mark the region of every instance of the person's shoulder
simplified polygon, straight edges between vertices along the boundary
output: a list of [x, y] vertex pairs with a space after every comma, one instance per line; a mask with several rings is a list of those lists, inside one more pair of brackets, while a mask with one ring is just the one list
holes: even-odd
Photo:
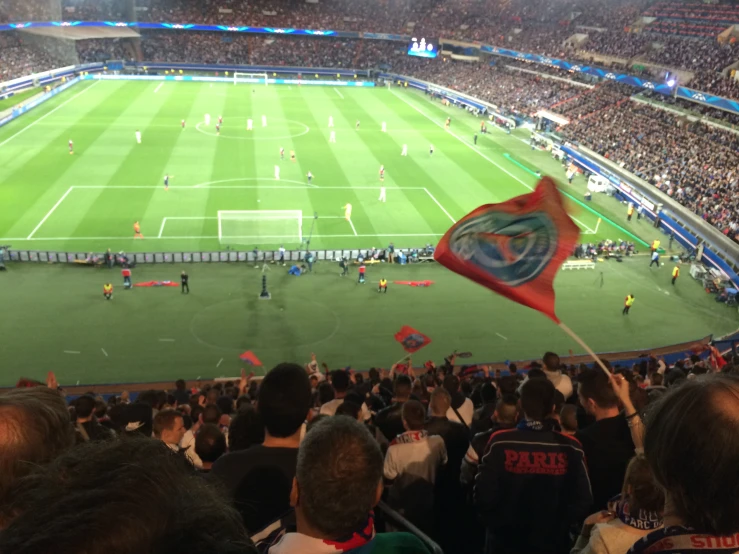
[[391, 554], [429, 554], [430, 551], [419, 538], [410, 533], [402, 532], [393, 532], [389, 533], [378, 533], [372, 543], [374, 547], [370, 552], [374, 553]]

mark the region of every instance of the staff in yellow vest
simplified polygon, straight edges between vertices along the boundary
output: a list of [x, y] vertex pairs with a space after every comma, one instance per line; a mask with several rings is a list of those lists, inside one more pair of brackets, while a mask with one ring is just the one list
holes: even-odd
[[657, 250], [658, 250], [659, 247], [661, 242], [657, 239], [655, 239], [652, 244], [651, 247], [651, 251], [653, 252]]
[[382, 292], [386, 293], [387, 291], [387, 280], [383, 278], [381, 280], [380, 278], [378, 292]]
[[627, 221], [631, 221], [633, 213], [634, 213], [634, 207], [633, 203], [629, 203], [627, 210]]
[[628, 294], [625, 300], [624, 309], [623, 307], [622, 315], [628, 315], [630, 309], [634, 302], [635, 298], [633, 294]]
[[104, 292], [104, 298], [109, 301], [112, 297], [113, 291], [113, 285], [109, 283], [105, 283], [103, 288]]
[[677, 278], [678, 278], [680, 274], [680, 270], [678, 266], [677, 265], [673, 268], [672, 273], [672, 284], [674, 287]]

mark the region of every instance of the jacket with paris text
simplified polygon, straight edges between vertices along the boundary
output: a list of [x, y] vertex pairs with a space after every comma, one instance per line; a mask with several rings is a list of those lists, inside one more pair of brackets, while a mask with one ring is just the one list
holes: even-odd
[[573, 524], [579, 524], [588, 515], [592, 502], [592, 494], [582, 446], [576, 439], [558, 432], [556, 423], [523, 421], [515, 428], [494, 433], [491, 437], [475, 481], [474, 500], [479, 513], [501, 551], [512, 549], [531, 553], [559, 551], [568, 541], [568, 531]]

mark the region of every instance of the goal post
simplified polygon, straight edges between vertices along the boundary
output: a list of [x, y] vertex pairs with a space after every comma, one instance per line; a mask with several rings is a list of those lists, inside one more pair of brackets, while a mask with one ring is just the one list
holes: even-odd
[[241, 83], [258, 84], [263, 83], [266, 87], [268, 84], [268, 73], [256, 73], [234, 72], [234, 85]]
[[226, 210], [217, 212], [218, 228], [218, 237], [221, 244], [252, 242], [256, 245], [263, 244], [281, 244], [287, 242], [302, 242], [302, 224], [303, 220], [302, 211], [298, 210]]

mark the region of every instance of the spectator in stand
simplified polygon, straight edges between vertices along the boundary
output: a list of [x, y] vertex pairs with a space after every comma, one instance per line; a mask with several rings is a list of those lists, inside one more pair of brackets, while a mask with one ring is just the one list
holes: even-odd
[[561, 371], [561, 364], [559, 356], [552, 352], [546, 352], [542, 359], [544, 366], [542, 369], [547, 377], [559, 392], [563, 395], [566, 400], [572, 396], [573, 390], [572, 382], [569, 376]]
[[336, 410], [343, 402], [351, 383], [349, 372], [345, 370], [336, 370], [331, 373], [331, 384], [334, 390], [335, 394], [333, 399], [321, 405], [319, 413], [332, 416], [336, 413]]
[[492, 427], [493, 423], [492, 419], [495, 412], [498, 392], [495, 386], [492, 382], [484, 382], [480, 388], [480, 398], [482, 402], [482, 406], [474, 411], [473, 420], [469, 430], [472, 435], [488, 430]]
[[560, 425], [564, 434], [571, 435], [575, 435], [578, 429], [577, 410], [577, 406], [570, 404], [564, 404], [560, 411]]
[[175, 383], [175, 390], [173, 394], [178, 405], [183, 405], [188, 404], [190, 397], [190, 392], [187, 388], [186, 382], [182, 379], [178, 379]]
[[175, 552], [182, 554], [201, 554], [205, 552], [224, 554], [247, 554], [256, 552], [241, 523], [238, 513], [202, 479], [197, 476], [183, 457], [175, 455], [159, 441], [143, 437], [134, 437], [120, 441], [90, 442], [69, 450], [46, 467], [37, 467], [35, 472], [19, 482], [13, 500], [14, 519], [0, 534], [0, 552], [18, 554], [118, 554]]
[[424, 429], [425, 419], [425, 411], [423, 405], [415, 400], [408, 400], [402, 404], [402, 421], [406, 431], [396, 436], [390, 444], [385, 457], [384, 468], [384, 477], [389, 488], [388, 497], [388, 504], [421, 529], [427, 533], [433, 532], [434, 503], [434, 493], [436, 478], [441, 467], [447, 463], [447, 452], [442, 437], [429, 435]]
[[455, 484], [459, 484], [459, 473], [463, 457], [469, 446], [470, 438], [468, 429], [461, 423], [449, 420], [447, 416], [451, 403], [451, 396], [445, 388], [437, 386], [431, 394], [429, 407], [430, 417], [425, 423], [424, 427], [429, 436], [439, 436], [443, 439], [447, 454], [448, 462], [446, 467], [451, 481]]
[[633, 415], [621, 413], [619, 406], [619, 400], [611, 385], [609, 379], [601, 369], [596, 367], [581, 372], [578, 378], [578, 397], [580, 403], [587, 413], [595, 418], [595, 422], [579, 430], [574, 436], [581, 443], [589, 468], [593, 494], [593, 510], [606, 510], [608, 501], [618, 494], [622, 487], [628, 463], [635, 454], [635, 447], [625, 415]]
[[94, 412], [96, 406], [96, 402], [95, 398], [89, 395], [83, 395], [74, 402], [75, 412], [75, 421], [76, 439], [77, 443], [92, 441], [109, 440], [115, 438], [114, 432], [110, 429], [100, 424], [95, 417]]
[[213, 465], [211, 477], [220, 480], [233, 497], [237, 508], [241, 512], [244, 524], [250, 532], [256, 532], [288, 510], [291, 484], [294, 476], [303, 425], [311, 410], [311, 392], [308, 376], [300, 365], [285, 363], [276, 366], [264, 377], [258, 392], [258, 409], [265, 427], [265, 439], [262, 445], [231, 453], [222, 457]]
[[211, 424], [204, 424], [199, 431], [196, 438], [194, 447], [196, 453], [202, 462], [202, 467], [198, 470], [202, 473], [209, 473], [213, 465], [227, 450], [226, 438], [224, 434], [217, 425]]
[[739, 529], [739, 483], [736, 479], [736, 468], [739, 463], [739, 410], [739, 377], [721, 374], [697, 377], [669, 390], [651, 409], [644, 442], [645, 454], [658, 484], [665, 493], [664, 528], [653, 532], [634, 544], [629, 553], [634, 554], [688, 551], [715, 554], [728, 554], [736, 552]]
[[591, 515], [586, 519], [579, 537], [570, 554], [626, 554], [632, 545], [652, 531], [661, 528], [664, 504], [664, 493], [654, 480], [649, 464], [641, 454], [631, 459], [628, 466], [621, 494], [609, 503], [609, 508]]
[[157, 413], [153, 420], [153, 436], [160, 440], [170, 448], [174, 452], [181, 452], [180, 444], [185, 433], [184, 418], [180, 412], [172, 409], [166, 409]]
[[388, 441], [392, 441], [397, 436], [403, 433], [405, 430], [401, 413], [403, 405], [410, 399], [412, 384], [410, 378], [405, 375], [399, 375], [395, 380], [393, 387], [394, 391], [394, 395], [392, 399], [392, 404], [378, 412], [375, 418], [375, 423], [377, 427], [383, 435]]
[[43, 466], [74, 445], [75, 435], [68, 411], [61, 395], [55, 390], [45, 387], [38, 387], [15, 389], [0, 394], [0, 527], [7, 516], [6, 507], [12, 496], [10, 490], [17, 480], [27, 474], [33, 469]]
[[[201, 427], [206, 424], [212, 424], [219, 425], [222, 415], [220, 408], [215, 403], [206, 405], [191, 429], [186, 431], [180, 443], [181, 448], [193, 465], [197, 468], [202, 468], [202, 461], [198, 456], [195, 449], [195, 443], [197, 435]], [[218, 399], [218, 391], [212, 391], [216, 393], [215, 398]]]
[[311, 427], [300, 447], [295, 478], [292, 483], [291, 504], [295, 510], [295, 528], [285, 533], [285, 527], [277, 525], [269, 528], [257, 538], [260, 550], [269, 554], [330, 552], [337, 553], [359, 550], [368, 554], [392, 553], [427, 554], [425, 546], [414, 536], [406, 533], [387, 533], [375, 534], [373, 509], [379, 501], [383, 490], [383, 460], [379, 446], [362, 424], [345, 417], [327, 417]]
[[569, 528], [584, 519], [590, 511], [592, 498], [584, 454], [578, 441], [558, 432], [551, 418], [555, 402], [555, 386], [547, 379], [530, 379], [523, 384], [521, 395], [521, 407], [524, 417], [515, 429], [499, 432], [491, 437], [487, 453], [482, 459], [475, 485], [474, 502], [486, 526], [486, 552], [498, 554], [557, 554], [569, 550]]
[[245, 403], [239, 409], [236, 415], [231, 421], [228, 434], [229, 439], [228, 444], [230, 452], [247, 449], [255, 445], [261, 445], [264, 441], [265, 436], [264, 425], [258, 412], [251, 404]]
[[480, 432], [474, 435], [462, 462], [460, 480], [464, 486], [472, 486], [477, 473], [480, 461], [485, 453], [490, 439], [496, 432], [515, 428], [518, 421], [518, 395], [509, 393], [504, 395], [497, 401], [495, 411], [492, 416], [492, 426], [486, 431]]
[[444, 378], [443, 387], [449, 392], [451, 399], [451, 405], [446, 415], [450, 421], [461, 423], [468, 429], [471, 425], [474, 413], [474, 405], [471, 399], [466, 397], [460, 390], [460, 381], [458, 377], [454, 375], [448, 375]]

